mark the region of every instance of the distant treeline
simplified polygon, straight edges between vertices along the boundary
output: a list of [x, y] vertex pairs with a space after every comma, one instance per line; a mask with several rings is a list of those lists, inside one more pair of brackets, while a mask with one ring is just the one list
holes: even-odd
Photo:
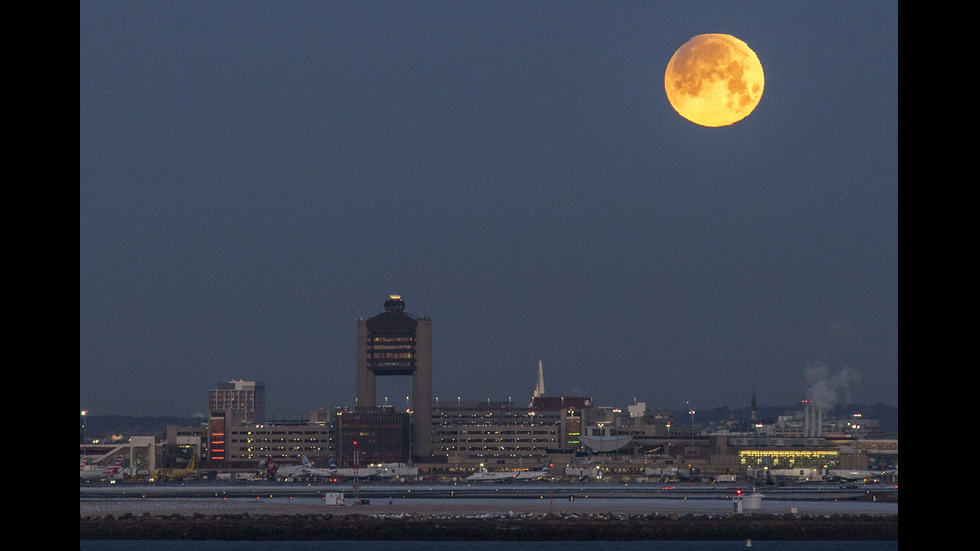
[[[206, 421], [202, 418], [165, 417], [145, 416], [103, 415], [88, 415], [85, 419], [85, 425], [84, 430], [86, 439], [100, 439], [106, 442], [114, 436], [121, 436], [125, 438], [132, 436], [164, 436], [168, 425], [195, 426]], [[82, 429], [80, 424], [80, 434]]]
[[[137, 436], [164, 435], [168, 425], [195, 426], [206, 421], [202, 418], [107, 415], [89, 415], [85, 422], [85, 433], [87, 438], [96, 438], [107, 440], [115, 435], [124, 437]], [[861, 413], [863, 418], [878, 420], [887, 436], [898, 437], [898, 406], [881, 404], [865, 405], [849, 404], [838, 406], [828, 412], [824, 412], [824, 419], [845, 419], [856, 413]], [[748, 422], [751, 416], [751, 407], [735, 408], [723, 406], [714, 408], [698, 410], [695, 417], [695, 424], [701, 427], [710, 424], [734, 420], [741, 422]], [[791, 406], [759, 406], [757, 413], [758, 418], [766, 422], [774, 422], [779, 416], [793, 415], [803, 410], [798, 404]], [[676, 412], [676, 418], [687, 420], [687, 413]]]
[[[847, 419], [859, 412], [864, 419], [872, 419], [878, 421], [887, 436], [898, 437], [898, 406], [879, 404], [864, 405], [860, 404], [842, 404], [823, 412], [824, 419]], [[731, 408], [728, 405], [704, 410], [698, 409], [695, 418], [696, 425], [703, 426], [707, 423], [717, 423], [732, 419], [743, 422], [749, 421], [751, 417], [751, 407]], [[803, 409], [800, 404], [788, 406], [758, 406], [757, 417], [764, 422], [769, 423], [775, 422], [780, 416], [790, 416], [802, 413]], [[679, 412], [675, 412], [675, 417], [679, 419], [685, 418]]]

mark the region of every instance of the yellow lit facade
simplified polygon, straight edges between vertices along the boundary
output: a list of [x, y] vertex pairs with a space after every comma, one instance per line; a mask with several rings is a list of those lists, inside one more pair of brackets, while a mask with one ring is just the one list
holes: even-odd
[[739, 464], [746, 467], [767, 465], [772, 468], [826, 467], [826, 466], [840, 463], [840, 452], [836, 449], [766, 448], [762, 449], [743, 449], [738, 452]]

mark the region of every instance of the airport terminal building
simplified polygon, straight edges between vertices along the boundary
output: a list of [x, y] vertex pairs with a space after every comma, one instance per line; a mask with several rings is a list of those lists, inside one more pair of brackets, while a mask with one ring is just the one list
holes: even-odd
[[[280, 465], [296, 465], [304, 455], [317, 464], [332, 456], [341, 467], [386, 463], [417, 464], [422, 476], [449, 480], [462, 478], [478, 469], [537, 469], [552, 459], [557, 477], [583, 462], [612, 478], [628, 480], [658, 479], [665, 469], [683, 468], [690, 472], [746, 476], [765, 471], [793, 469], [804, 472], [833, 465], [838, 468], [865, 469], [873, 462], [897, 462], [897, 440], [885, 441], [875, 432], [856, 436], [809, 404], [802, 419], [780, 419], [777, 423], [756, 426], [750, 433], [708, 434], [673, 422], [673, 411], [647, 410], [642, 402], [624, 410], [596, 406], [593, 397], [545, 396], [540, 363], [538, 385], [527, 408], [504, 402], [432, 399], [432, 320], [408, 315], [400, 295], [389, 295], [380, 314], [356, 322], [356, 407], [312, 410], [308, 419], [278, 421], [265, 419], [265, 384], [243, 380], [218, 383], [208, 394], [208, 421], [198, 426], [169, 426], [162, 440], [155, 444], [144, 437], [134, 439], [135, 444], [98, 447], [89, 445], [92, 461], [109, 461], [116, 452], [128, 451], [130, 473], [152, 472], [155, 467], [182, 468], [194, 457], [201, 469], [259, 471], [268, 457]], [[412, 377], [412, 409], [400, 410], [376, 403], [376, 378], [390, 376]], [[861, 423], [873, 429], [875, 423]]]

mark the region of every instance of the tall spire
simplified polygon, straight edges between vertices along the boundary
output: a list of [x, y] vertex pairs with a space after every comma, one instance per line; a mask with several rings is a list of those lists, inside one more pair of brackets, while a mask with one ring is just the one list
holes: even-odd
[[756, 392], [754, 387], [753, 392], [751, 404], [751, 420], [757, 420], [757, 407]]
[[[543, 373], [543, 367], [542, 362], [539, 358], [538, 374], [538, 378], [537, 383], [535, 389], [533, 393], [533, 398], [536, 398], [544, 395], [545, 391]], [[532, 406], [533, 404], [533, 399], [532, 400]]]

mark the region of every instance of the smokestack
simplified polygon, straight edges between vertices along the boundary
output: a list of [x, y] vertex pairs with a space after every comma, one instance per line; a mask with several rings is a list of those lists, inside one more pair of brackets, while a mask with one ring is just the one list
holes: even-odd
[[823, 437], [822, 430], [823, 419], [821, 409], [819, 405], [810, 400], [805, 400], [804, 415], [804, 437]]

